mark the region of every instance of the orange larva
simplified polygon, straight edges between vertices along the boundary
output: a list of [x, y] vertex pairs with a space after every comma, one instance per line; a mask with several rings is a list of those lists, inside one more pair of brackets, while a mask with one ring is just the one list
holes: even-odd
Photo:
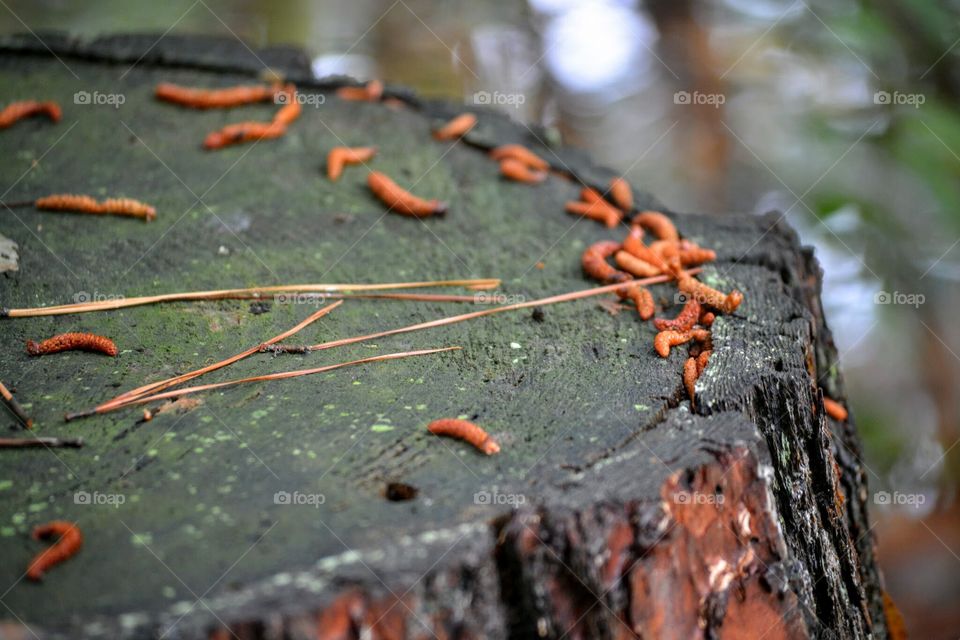
[[118, 351], [114, 342], [108, 338], [88, 333], [64, 333], [49, 338], [38, 343], [32, 340], [27, 341], [27, 351], [29, 355], [36, 356], [51, 354], [69, 350], [78, 350], [98, 352], [111, 356], [116, 356]]
[[391, 210], [404, 215], [420, 218], [436, 215], [441, 216], [445, 214], [447, 209], [446, 203], [436, 200], [426, 200], [418, 197], [403, 189], [383, 173], [374, 171], [368, 175], [368, 185], [371, 191]]
[[665, 358], [669, 356], [671, 348], [695, 339], [702, 342], [710, 340], [710, 332], [702, 329], [694, 329], [682, 332], [670, 330], [662, 331], [657, 334], [654, 341], [655, 350], [660, 356]]
[[36, 115], [46, 115], [52, 122], [57, 122], [62, 118], [62, 113], [58, 104], [52, 101], [42, 102], [28, 100], [26, 101], [19, 101], [11, 103], [0, 112], [0, 128], [6, 128], [10, 126], [21, 119]]
[[733, 313], [741, 303], [743, 299], [743, 294], [736, 290], [728, 294], [724, 294], [696, 280], [692, 277], [681, 274], [678, 280], [678, 286], [680, 290], [695, 298], [699, 301], [727, 314]]
[[459, 138], [464, 135], [477, 124], [477, 117], [473, 114], [468, 112], [455, 117], [433, 133], [433, 137], [437, 140], [450, 140]]
[[547, 176], [547, 172], [543, 171], [533, 170], [521, 161], [511, 158], [506, 158], [500, 161], [500, 171], [503, 176], [514, 181], [530, 184], [536, 184], [544, 181]]
[[685, 362], [683, 370], [683, 379], [691, 404], [691, 408], [694, 404], [695, 396], [695, 386], [699, 376], [699, 372], [696, 358], [690, 357]]
[[439, 436], [446, 436], [464, 440], [488, 456], [500, 452], [500, 446], [484, 429], [475, 424], [465, 420], [457, 419], [439, 419], [431, 422], [427, 427], [430, 432]]
[[679, 240], [679, 235], [675, 226], [671, 220], [662, 213], [654, 211], [644, 211], [633, 218], [633, 224], [637, 224], [648, 230], [662, 240], [668, 240], [675, 241]]
[[565, 210], [569, 213], [592, 219], [603, 223], [609, 228], [614, 228], [620, 223], [620, 212], [614, 207], [606, 203], [590, 203], [579, 201], [569, 201], [565, 203]]
[[218, 149], [234, 144], [256, 140], [278, 138], [286, 132], [286, 128], [283, 124], [274, 122], [267, 123], [250, 121], [228, 125], [218, 131], [213, 132], [207, 135], [203, 143], [204, 148], [211, 150]]
[[616, 177], [611, 180], [609, 184], [609, 194], [614, 203], [622, 210], [629, 213], [634, 207], [634, 201], [632, 189], [629, 183], [623, 177]]
[[703, 310], [701, 306], [702, 311], [704, 311], [701, 316], [699, 322], [702, 326], [707, 327], [711, 327], [715, 319], [715, 313]]
[[298, 119], [302, 112], [302, 108], [296, 97], [296, 93], [292, 92], [284, 94], [289, 96], [287, 103], [282, 106], [275, 115], [272, 122], [277, 125], [286, 126]]
[[201, 89], [181, 86], [170, 83], [160, 83], [155, 89], [155, 94], [158, 99], [174, 103], [182, 106], [200, 109], [229, 108], [273, 99], [280, 89], [276, 86], [255, 85], [251, 86], [238, 86], [219, 89]]
[[848, 418], [848, 412], [846, 408], [836, 401], [824, 396], [823, 401], [825, 412], [832, 418], [840, 422], [845, 422]]
[[516, 144], [509, 144], [494, 148], [490, 153], [491, 158], [500, 161], [509, 158], [517, 160], [534, 170], [541, 171], [547, 171], [549, 168], [549, 163], [538, 156], [524, 146]]
[[378, 101], [382, 97], [383, 91], [383, 83], [378, 80], [372, 80], [362, 87], [342, 87], [336, 90], [336, 94], [340, 99], [350, 101]]
[[700, 352], [697, 358], [697, 366], [698, 376], [702, 374], [703, 370], [707, 367], [709, 360], [712, 354], [712, 350], [707, 349]]
[[632, 225], [628, 234], [623, 243], [623, 249], [635, 257], [657, 268], [659, 273], [667, 270], [667, 266], [660, 254], [653, 250], [643, 243], [644, 229], [638, 225]]
[[37, 199], [34, 203], [35, 207], [40, 210], [69, 211], [96, 214], [109, 214], [141, 218], [148, 222], [156, 218], [156, 211], [154, 207], [130, 198], [109, 198], [100, 203], [88, 195], [60, 194], [55, 194]]
[[34, 528], [32, 535], [35, 540], [43, 540], [55, 535], [59, 538], [49, 547], [35, 556], [29, 565], [26, 574], [29, 579], [39, 581], [48, 569], [68, 559], [77, 553], [82, 546], [83, 538], [79, 529], [75, 524], [64, 521], [53, 521]]
[[655, 303], [652, 294], [646, 287], [639, 285], [628, 286], [617, 292], [621, 297], [632, 300], [639, 315], [642, 320], [647, 320], [653, 316], [655, 312]]
[[657, 329], [661, 331], [669, 330], [680, 331], [687, 331], [693, 328], [700, 316], [701, 308], [700, 304], [695, 298], [689, 298], [680, 313], [673, 319], [658, 318], [654, 320], [654, 324]]
[[375, 155], [377, 151], [377, 147], [335, 147], [328, 153], [327, 162], [327, 172], [328, 178], [332, 181], [338, 180], [341, 175], [345, 165], [364, 163], [372, 159]]
[[694, 266], [709, 262], [716, 260], [716, 253], [712, 250], [694, 246], [687, 248], [680, 247], [679, 252], [679, 259], [683, 266]]
[[661, 270], [649, 263], [636, 257], [630, 253], [624, 250], [620, 250], [614, 256], [617, 264], [620, 268], [638, 277], [649, 277], [659, 275]]
[[589, 246], [582, 254], [581, 261], [584, 272], [590, 277], [605, 284], [631, 281], [632, 277], [628, 274], [613, 268], [606, 260], [620, 249], [620, 244], [614, 241], [601, 241]]

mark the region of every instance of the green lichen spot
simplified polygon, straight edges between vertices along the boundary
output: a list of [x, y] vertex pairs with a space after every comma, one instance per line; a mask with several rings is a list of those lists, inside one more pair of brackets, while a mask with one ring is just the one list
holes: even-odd
[[375, 424], [370, 427], [370, 430], [376, 433], [388, 432], [394, 430], [394, 426], [383, 424]]
[[251, 415], [252, 419], [258, 420], [268, 415], [268, 411], [259, 409], [252, 412]]
[[13, 485], [13, 481], [11, 480], [4, 480], [0, 481], [0, 491], [6, 490], [12, 487]]

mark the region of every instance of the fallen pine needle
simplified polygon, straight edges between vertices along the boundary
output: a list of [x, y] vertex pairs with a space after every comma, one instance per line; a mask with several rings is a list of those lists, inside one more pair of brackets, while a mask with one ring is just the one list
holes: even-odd
[[32, 421], [26, 413], [22, 406], [17, 401], [9, 390], [0, 382], [0, 395], [10, 410], [21, 422], [27, 429], [32, 428]]
[[287, 285], [187, 292], [125, 298], [42, 307], [0, 310], [0, 317], [32, 317], [94, 312], [167, 302], [234, 299], [238, 298], [245, 299], [255, 295], [283, 293], [293, 295], [304, 293], [362, 292], [433, 287], [467, 287], [473, 289], [493, 289], [500, 285], [500, 279], [464, 279], [458, 280], [365, 284], [311, 284]]
[[461, 349], [460, 345], [449, 347], [392, 353], [364, 358], [315, 368], [290, 371], [250, 377], [168, 391], [145, 397], [139, 397], [120, 405], [114, 405], [102, 410], [95, 409], [78, 413], [68, 414], [64, 417], [68, 421], [135, 405], [152, 402], [163, 399], [175, 397], [231, 386], [248, 383], [292, 378], [326, 372], [341, 368], [374, 362], [399, 359], [415, 356], [425, 355]]
[[[540, 306], [544, 306], [591, 297], [623, 289], [625, 285], [646, 285], [666, 282], [675, 279], [670, 274], [629, 281], [625, 283], [618, 283], [542, 298], [537, 300], [521, 302], [443, 318], [361, 336], [351, 337], [308, 346], [305, 350], [314, 351], [328, 349], [387, 336], [447, 325], [499, 313]], [[701, 269], [693, 269], [685, 272], [689, 275], [697, 274]]]
[[329, 306], [319, 310], [292, 328], [258, 345], [233, 356], [202, 368], [157, 382], [145, 385], [119, 395], [107, 402], [101, 404], [95, 409], [100, 410], [114, 406], [124, 404], [130, 400], [150, 393], [154, 393], [227, 366], [258, 352], [263, 346], [275, 344], [297, 333], [317, 320], [333, 311], [344, 302], [338, 301]]

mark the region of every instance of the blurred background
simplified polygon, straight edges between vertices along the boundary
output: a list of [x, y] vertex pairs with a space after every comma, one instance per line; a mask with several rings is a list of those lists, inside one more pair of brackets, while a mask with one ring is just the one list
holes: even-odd
[[780, 211], [817, 254], [825, 272], [823, 299], [837, 342], [853, 412], [865, 444], [873, 522], [888, 591], [902, 609], [913, 637], [958, 637], [960, 584], [960, 383], [960, 189], [960, 1], [778, 0], [311, 0], [200, 0], [73, 2], [66, 0], [0, 0], [0, 33], [57, 29], [88, 37], [112, 32], [199, 33], [239, 37], [254, 47], [291, 43], [309, 52], [317, 75], [344, 74], [405, 84], [428, 96], [493, 105], [519, 120], [545, 126], [559, 140], [589, 149], [596, 159], [656, 195], [673, 210], [711, 213]]

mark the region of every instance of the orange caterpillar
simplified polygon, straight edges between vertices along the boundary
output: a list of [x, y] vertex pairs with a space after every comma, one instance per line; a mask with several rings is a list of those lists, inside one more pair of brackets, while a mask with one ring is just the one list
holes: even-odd
[[517, 160], [534, 170], [541, 171], [547, 171], [550, 167], [549, 163], [538, 156], [527, 148], [517, 144], [509, 144], [494, 148], [490, 153], [491, 158], [500, 161], [509, 158]]
[[683, 370], [683, 380], [692, 407], [694, 406], [695, 394], [695, 386], [699, 376], [697, 358], [689, 357], [685, 362]]
[[642, 239], [644, 235], [643, 228], [635, 224], [630, 227], [629, 232], [623, 243], [623, 249], [638, 259], [654, 267], [660, 272], [666, 271], [667, 267], [659, 253], [644, 244]]
[[621, 245], [614, 241], [601, 241], [589, 246], [582, 254], [581, 261], [584, 272], [590, 277], [603, 283], [611, 283], [626, 282], [633, 279], [630, 275], [614, 268], [607, 263], [606, 259], [617, 252]]
[[229, 108], [273, 99], [280, 92], [289, 88], [282, 88], [278, 85], [266, 86], [261, 85], [247, 86], [238, 86], [220, 89], [201, 89], [182, 86], [170, 83], [159, 83], [155, 89], [155, 95], [158, 99], [177, 104], [181, 106], [200, 109]]
[[632, 211], [634, 207], [634, 201], [632, 189], [629, 183], [622, 177], [612, 178], [609, 184], [609, 195], [618, 208], [626, 212]]
[[708, 262], [716, 261], [716, 252], [710, 249], [705, 249], [686, 241], [682, 241], [678, 247], [680, 263], [684, 266], [696, 266]]
[[332, 181], [337, 181], [342, 174], [345, 165], [364, 163], [372, 159], [375, 155], [377, 151], [377, 147], [346, 147], [340, 146], [334, 148], [328, 153], [327, 160], [327, 172], [328, 178]]
[[100, 202], [87, 195], [61, 194], [56, 194], [39, 198], [33, 204], [38, 210], [72, 211], [95, 214], [108, 214], [141, 218], [148, 222], [157, 217], [155, 208], [136, 200], [128, 198], [110, 198]]
[[533, 184], [543, 182], [547, 176], [547, 172], [531, 169], [529, 166], [518, 160], [513, 158], [504, 158], [500, 163], [500, 171], [502, 175], [511, 180], [524, 183]]
[[281, 123], [274, 122], [266, 123], [250, 121], [228, 125], [220, 130], [207, 134], [202, 146], [210, 150], [219, 149], [230, 145], [254, 140], [271, 139], [281, 137], [286, 131], [286, 127]]
[[455, 419], [439, 419], [431, 422], [427, 427], [430, 432], [439, 436], [446, 436], [464, 440], [485, 454], [492, 455], [500, 452], [500, 446], [485, 430], [477, 425], [465, 420]]
[[368, 176], [368, 185], [371, 191], [391, 210], [404, 215], [420, 218], [436, 215], [441, 216], [446, 214], [447, 204], [437, 200], [427, 200], [420, 198], [401, 188], [387, 176], [380, 172], [372, 171]]
[[701, 351], [697, 358], [697, 366], [698, 376], [701, 375], [707, 366], [710, 358], [712, 354], [712, 350], [708, 349]]
[[295, 91], [291, 90], [283, 92], [287, 98], [285, 103], [275, 115], [272, 122], [281, 125], [285, 127], [295, 121], [301, 115], [302, 109], [301, 104], [297, 101]]
[[654, 320], [655, 327], [660, 331], [670, 330], [683, 332], [692, 329], [700, 317], [701, 309], [700, 303], [696, 299], [692, 298], [687, 301], [679, 314], [673, 319], [658, 318]]
[[624, 250], [619, 250], [614, 256], [617, 264], [620, 268], [638, 277], [649, 277], [659, 275], [662, 271], [655, 266], [639, 258]]
[[669, 330], [659, 332], [655, 338], [654, 345], [656, 352], [663, 358], [669, 357], [670, 350], [673, 346], [677, 346], [693, 340], [701, 342], [707, 342], [710, 338], [710, 332], [704, 329], [692, 329], [684, 332]]
[[828, 416], [840, 422], [845, 422], [848, 418], [848, 412], [846, 408], [836, 401], [824, 396], [823, 401], [824, 409]]
[[599, 192], [594, 189], [585, 186], [581, 191], [581, 201], [588, 204], [591, 208], [599, 210], [603, 216], [602, 220], [611, 228], [619, 223], [622, 218], [622, 212], [616, 207], [607, 202]]
[[378, 80], [372, 80], [362, 87], [342, 87], [336, 90], [336, 94], [340, 99], [348, 101], [378, 101], [382, 97], [383, 91], [383, 83]]
[[620, 220], [619, 215], [611, 206], [608, 210], [601, 205], [576, 201], [569, 201], [565, 203], [565, 209], [568, 213], [595, 220], [604, 224], [609, 228], [613, 228], [617, 226]]
[[648, 230], [662, 240], [679, 241], [679, 236], [678, 232], [672, 221], [662, 213], [653, 211], [644, 211], [633, 218], [632, 222]]
[[47, 539], [55, 535], [59, 538], [49, 547], [35, 556], [29, 565], [26, 574], [28, 578], [34, 581], [41, 580], [45, 572], [52, 567], [68, 559], [77, 553], [83, 544], [83, 537], [79, 529], [75, 524], [64, 521], [53, 521], [33, 528], [32, 537], [37, 540]]
[[715, 319], [715, 313], [707, 311], [701, 314], [699, 322], [702, 326], [707, 327], [711, 327]]
[[697, 299], [703, 304], [711, 306], [724, 313], [733, 313], [741, 303], [744, 295], [736, 289], [726, 295], [702, 283], [687, 275], [681, 274], [678, 280], [679, 289]]
[[63, 333], [44, 340], [38, 343], [29, 339], [26, 344], [27, 353], [32, 356], [46, 355], [69, 350], [80, 350], [104, 353], [112, 357], [116, 356], [118, 351], [114, 342], [108, 338], [88, 333]]
[[616, 293], [622, 298], [632, 300], [638, 313], [642, 320], [647, 320], [653, 316], [655, 312], [655, 303], [652, 294], [646, 287], [638, 285], [628, 285]]
[[433, 137], [437, 140], [450, 140], [459, 138], [463, 136], [477, 124], [477, 117], [473, 114], [468, 112], [455, 117], [433, 133]]
[[11, 103], [0, 112], [0, 128], [6, 128], [10, 126], [21, 119], [36, 115], [46, 115], [51, 121], [56, 122], [60, 121], [62, 114], [61, 109], [57, 103], [50, 101], [44, 102], [28, 101], [20, 101]]

